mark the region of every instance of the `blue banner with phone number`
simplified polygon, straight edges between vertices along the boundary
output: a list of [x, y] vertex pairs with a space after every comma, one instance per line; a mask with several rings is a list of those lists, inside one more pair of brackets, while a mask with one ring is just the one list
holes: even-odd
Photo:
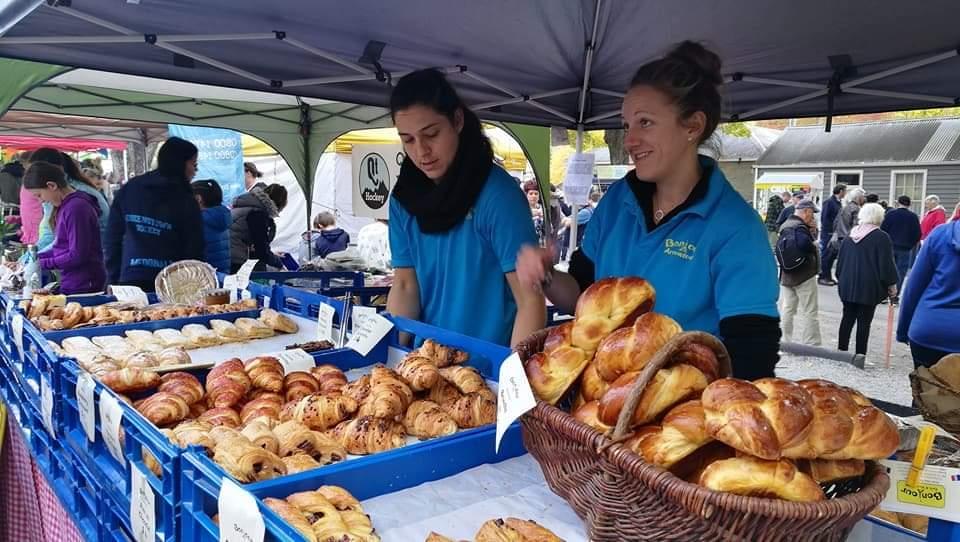
[[219, 183], [223, 192], [223, 203], [229, 206], [236, 197], [245, 192], [243, 165], [243, 153], [240, 133], [230, 130], [214, 128], [168, 124], [168, 135], [179, 137], [193, 143], [198, 149], [198, 170], [193, 180], [212, 179]]

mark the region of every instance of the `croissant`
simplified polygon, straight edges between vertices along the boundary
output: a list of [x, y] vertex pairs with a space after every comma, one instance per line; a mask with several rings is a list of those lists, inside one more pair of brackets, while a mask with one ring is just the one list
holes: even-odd
[[202, 385], [198, 379], [193, 375], [186, 372], [178, 371], [165, 374], [161, 378], [161, 383], [157, 390], [161, 392], [168, 392], [173, 393], [181, 397], [189, 405], [199, 402], [204, 397], [204, 390]]
[[573, 411], [572, 415], [576, 419], [587, 425], [592, 427], [602, 433], [604, 433], [613, 428], [601, 422], [598, 417], [599, 401], [593, 400], [585, 403]]
[[456, 432], [458, 428], [457, 424], [452, 417], [437, 404], [431, 401], [421, 400], [412, 402], [406, 412], [403, 423], [406, 429], [406, 434], [423, 439], [427, 439], [452, 434]]
[[413, 354], [433, 360], [433, 364], [439, 368], [461, 364], [469, 359], [469, 355], [465, 352], [437, 343], [431, 339], [426, 339], [422, 345]]
[[207, 374], [206, 389], [210, 400], [215, 407], [231, 407], [239, 403], [241, 399], [245, 396], [252, 386], [249, 378], [244, 369], [243, 363], [237, 359], [231, 359], [216, 366]]
[[368, 416], [364, 416], [351, 420], [345, 421], [335, 427], [332, 431], [332, 435], [341, 443], [348, 453], [356, 455], [365, 455], [401, 447], [405, 444], [404, 434], [405, 430], [402, 424], [390, 420]]
[[310, 524], [318, 541], [350, 541], [357, 540], [350, 531], [346, 523], [332, 503], [315, 491], [308, 491], [293, 494], [287, 497], [287, 501], [305, 515], [307, 520]]
[[260, 321], [274, 330], [283, 333], [291, 334], [299, 331], [299, 327], [295, 321], [288, 317], [270, 308], [262, 310], [260, 317]]
[[206, 412], [209, 408], [204, 400], [200, 400], [190, 405], [190, 413], [187, 418], [195, 419], [199, 417]]
[[101, 382], [106, 386], [114, 391], [125, 394], [146, 391], [157, 387], [161, 382], [161, 378], [157, 373], [146, 371], [142, 369], [134, 367], [121, 369], [108, 372], [101, 377]]
[[[707, 375], [691, 365], [681, 364], [658, 370], [642, 392], [640, 402], [634, 414], [632, 422], [634, 426], [648, 423], [677, 403], [697, 395], [706, 388], [709, 382]], [[616, 380], [600, 400], [599, 417], [602, 422], [608, 425], [615, 426], [621, 410], [640, 373], [633, 372], [625, 374]]]
[[447, 411], [460, 428], [472, 428], [494, 423], [496, 421], [497, 403], [486, 395], [478, 392], [474, 392], [465, 395], [456, 401]]
[[160, 361], [154, 353], [146, 351], [139, 351], [127, 357], [123, 361], [123, 365], [126, 367], [151, 368], [160, 366]]
[[709, 489], [742, 495], [760, 497], [777, 498], [798, 502], [825, 501], [825, 496], [819, 485], [809, 476], [799, 471], [793, 463], [787, 460], [772, 461], [746, 456], [742, 456], [714, 462], [705, 468], [699, 479], [699, 484]]
[[139, 406], [138, 410], [150, 421], [155, 425], [159, 427], [171, 425], [181, 421], [186, 418], [190, 411], [189, 406], [185, 400], [180, 396], [169, 392], [158, 392], [148, 398]]
[[515, 518], [507, 518], [506, 520], [500, 519], [490, 520], [484, 523], [475, 536], [475, 542], [508, 542], [512, 541], [523, 542], [563, 542], [560, 538], [547, 529], [532, 521], [522, 520]]
[[241, 426], [241, 420], [239, 414], [231, 408], [223, 407], [216, 407], [203, 412], [197, 419], [208, 423], [214, 426], [223, 426], [234, 428]]
[[432, 387], [427, 395], [427, 399], [436, 403], [445, 408], [450, 407], [464, 395], [454, 385], [441, 376], [436, 385]]
[[287, 474], [293, 474], [310, 470], [323, 466], [312, 457], [305, 453], [296, 453], [292, 455], [281, 458], [287, 468]]
[[423, 391], [432, 388], [437, 382], [440, 377], [440, 373], [432, 359], [426, 357], [413, 355], [408, 355], [397, 365], [397, 371], [400, 376], [409, 386], [413, 391]]
[[246, 361], [244, 364], [245, 369], [253, 387], [279, 393], [283, 390], [284, 374], [284, 369], [277, 358], [268, 356], [259, 356]]
[[[372, 387], [370, 375], [364, 375], [352, 382], [342, 387], [342, 394], [355, 400], [358, 404], [362, 404], [366, 400], [370, 393]], [[323, 390], [321, 382], [321, 390]]]
[[668, 469], [701, 447], [713, 440], [707, 431], [704, 411], [700, 401], [693, 400], [678, 405], [667, 413], [660, 426], [649, 426], [641, 428], [637, 434], [626, 442], [626, 446], [642, 457], [649, 463]]
[[250, 422], [241, 430], [241, 434], [249, 439], [253, 445], [257, 446], [276, 454], [279, 450], [279, 441], [271, 429], [269, 425], [259, 422]]
[[646, 280], [634, 277], [603, 279], [594, 283], [583, 293], [578, 301], [574, 321], [554, 328], [548, 333], [543, 352], [530, 357], [525, 366], [528, 378], [536, 396], [547, 403], [555, 404], [579, 377], [596, 352], [601, 341], [615, 330], [623, 326], [632, 324], [637, 317], [649, 311], [653, 306], [655, 298], [654, 289]]
[[484, 378], [473, 367], [459, 366], [455, 366], [442, 369], [440, 369], [440, 374], [456, 387], [463, 394], [475, 393], [480, 393], [492, 398], [496, 397], [489, 388]]
[[671, 317], [659, 313], [652, 312], [641, 315], [634, 323], [632, 327], [616, 330], [601, 342], [595, 356], [595, 365], [598, 376], [608, 382], [613, 382], [626, 373], [641, 370], [653, 356], [659, 350], [674, 336], [683, 330]]
[[260, 397], [245, 404], [241, 410], [240, 415], [240, 420], [242, 424], [246, 424], [256, 418], [263, 417], [279, 419], [281, 412], [282, 405], [280, 400], [270, 397]]
[[294, 403], [287, 403], [280, 413], [281, 421], [295, 420], [314, 430], [325, 430], [333, 427], [344, 420], [350, 415], [357, 411], [358, 405], [351, 397], [344, 395], [333, 395], [329, 396], [317, 394], [311, 394]]
[[[310, 369], [310, 373], [317, 381], [320, 387], [319, 392], [323, 394], [340, 393], [347, 384], [348, 381], [343, 371], [333, 365], [325, 364]], [[355, 397], [354, 398], [359, 403], [362, 399]]]
[[310, 373], [301, 371], [296, 371], [288, 374], [284, 377], [283, 384], [283, 388], [285, 391], [285, 402], [297, 401], [310, 394], [320, 392], [320, 383]]
[[310, 456], [322, 465], [326, 465], [345, 459], [348, 451], [334, 439], [322, 433], [311, 430], [301, 423], [291, 420], [276, 426], [273, 430], [279, 442], [279, 455], [284, 457], [300, 453], [304, 453]]
[[[273, 498], [263, 498], [264, 504], [292, 526], [296, 530], [309, 542], [318, 542], [311, 525], [307, 520], [303, 513], [296, 507], [292, 505], [285, 500]], [[287, 473], [292, 474], [292, 470]]]
[[282, 394], [261, 389], [256, 389], [254, 388], [249, 391], [245, 399], [248, 402], [260, 399], [265, 399], [282, 406], [285, 402], [284, 397]]
[[286, 474], [286, 467], [278, 456], [262, 448], [255, 446], [246, 438], [242, 437], [228, 437], [218, 442], [214, 454], [214, 460], [232, 476], [242, 483], [246, 483], [271, 479]]
[[384, 367], [375, 367], [371, 373], [371, 386], [369, 394], [360, 406], [358, 415], [392, 419], [401, 417], [414, 398], [412, 390], [403, 382], [395, 372]]
[[191, 421], [184, 421], [173, 428], [173, 433], [176, 438], [175, 441], [181, 448], [186, 448], [194, 445], [201, 446], [206, 450], [208, 455], [212, 455], [216, 444], [210, 436], [210, 431], [214, 428], [211, 424], [201, 421], [193, 420]]
[[354, 496], [342, 487], [329, 485], [319, 487], [317, 492], [329, 501], [339, 511], [351, 534], [363, 537], [364, 541], [372, 542], [380, 539], [375, 534], [370, 518], [363, 510], [359, 502]]

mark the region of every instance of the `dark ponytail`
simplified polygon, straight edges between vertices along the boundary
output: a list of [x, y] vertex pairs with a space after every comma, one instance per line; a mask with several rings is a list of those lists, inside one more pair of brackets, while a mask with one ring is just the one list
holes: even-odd
[[681, 118], [686, 118], [698, 111], [702, 111], [706, 117], [706, 123], [699, 143], [706, 141], [713, 133], [720, 122], [722, 103], [719, 88], [723, 81], [721, 70], [722, 64], [720, 57], [700, 44], [692, 41], [683, 41], [674, 47], [666, 56], [643, 65], [635, 74], [630, 83], [631, 88], [638, 86], [650, 86], [670, 97], [679, 109]]
[[394, 118], [397, 112], [416, 105], [428, 107], [445, 116], [453, 123], [458, 110], [462, 112], [463, 124], [459, 139], [458, 157], [464, 152], [477, 152], [488, 162], [492, 163], [494, 154], [491, 143], [484, 133], [478, 116], [467, 107], [443, 73], [436, 69], [429, 68], [412, 72], [399, 80], [390, 97], [390, 107], [391, 117]]
[[61, 168], [68, 179], [73, 179], [88, 185], [94, 189], [98, 189], [97, 184], [81, 171], [77, 163], [68, 155], [56, 149], [47, 147], [36, 149], [30, 156], [30, 162], [45, 162]]

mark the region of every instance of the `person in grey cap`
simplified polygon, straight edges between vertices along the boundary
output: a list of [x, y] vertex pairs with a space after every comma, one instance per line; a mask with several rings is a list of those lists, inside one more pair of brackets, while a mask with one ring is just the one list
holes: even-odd
[[810, 345], [821, 345], [821, 337], [818, 318], [818, 296], [817, 277], [819, 270], [819, 255], [815, 241], [817, 237], [815, 215], [818, 210], [811, 200], [801, 200], [795, 207], [793, 214], [781, 225], [775, 252], [780, 269], [780, 292], [779, 307], [784, 342], [793, 342], [794, 320], [798, 320], [802, 330], [798, 338], [800, 343]]

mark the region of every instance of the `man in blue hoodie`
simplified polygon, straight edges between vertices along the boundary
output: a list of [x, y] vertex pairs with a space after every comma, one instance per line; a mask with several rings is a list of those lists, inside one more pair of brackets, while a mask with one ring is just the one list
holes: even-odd
[[195, 197], [201, 209], [203, 224], [205, 244], [205, 261], [214, 267], [219, 272], [229, 274], [231, 270], [230, 263], [230, 230], [232, 219], [230, 210], [222, 204], [223, 200], [223, 194], [220, 185], [212, 179], [194, 181], [191, 185]]
[[960, 220], [936, 227], [924, 242], [911, 272], [902, 296], [897, 336], [899, 342], [909, 343], [915, 366], [931, 366], [947, 354], [960, 352], [960, 334], [957, 329], [960, 318]]
[[893, 247], [894, 259], [898, 273], [898, 280], [897, 285], [898, 291], [902, 291], [903, 280], [912, 264], [913, 255], [921, 237], [920, 221], [917, 215], [910, 210], [911, 200], [909, 196], [901, 195], [898, 199], [898, 208], [887, 213], [880, 228], [890, 236]]

